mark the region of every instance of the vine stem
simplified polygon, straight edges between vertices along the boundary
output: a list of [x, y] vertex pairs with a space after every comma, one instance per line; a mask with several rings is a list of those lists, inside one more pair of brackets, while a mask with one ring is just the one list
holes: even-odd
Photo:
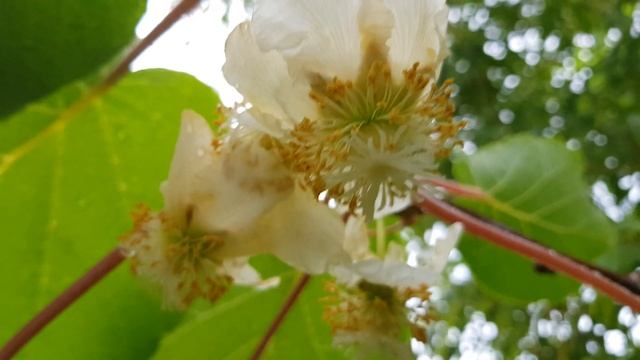
[[287, 315], [290, 311], [297, 300], [308, 283], [311, 277], [309, 274], [303, 274], [300, 278], [271, 324], [255, 349], [250, 359], [253, 360], [258, 360], [264, 352], [269, 342], [278, 330]]
[[101, 260], [84, 275], [68, 288], [34, 317], [0, 349], [0, 360], [10, 359], [13, 356], [49, 323], [119, 265], [125, 258], [120, 249], [116, 248], [107, 255]]
[[128, 73], [129, 67], [134, 60], [151, 45], [163, 34], [170, 28], [184, 15], [191, 11], [201, 0], [182, 0], [179, 4], [175, 6], [151, 32], [137, 43], [108, 75], [103, 81], [101, 85], [103, 87], [108, 87], [114, 84], [121, 78]]
[[550, 269], [563, 273], [579, 281], [592, 286], [622, 304], [627, 305], [636, 312], [640, 312], [640, 297], [629, 289], [609, 278], [604, 274], [590, 266], [554, 251], [520, 235], [507, 230], [456, 207], [446, 202], [424, 194], [422, 198], [417, 205], [421, 210], [449, 222], [459, 222], [464, 225], [466, 231], [483, 238], [498, 246], [519, 254], [545, 266]]

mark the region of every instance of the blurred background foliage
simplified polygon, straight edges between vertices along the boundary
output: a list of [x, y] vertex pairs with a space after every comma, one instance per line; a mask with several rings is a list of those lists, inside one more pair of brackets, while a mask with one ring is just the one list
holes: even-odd
[[602, 181], [615, 196], [620, 209], [607, 209], [614, 220], [619, 221], [634, 209], [640, 197], [638, 193], [638, 172], [640, 164], [640, 104], [638, 100], [640, 68], [640, 4], [635, 1], [581, 1], [506, 0], [464, 1], [452, 0], [450, 14], [451, 54], [443, 76], [454, 78], [459, 88], [457, 99], [459, 115], [471, 121], [467, 137], [478, 147], [512, 133], [527, 131], [546, 137], [564, 139], [570, 149], [581, 149], [587, 158], [587, 172], [591, 182]]
[[[618, 226], [621, 236], [617, 248], [600, 259], [605, 266], [627, 273], [640, 266], [640, 241], [637, 204], [640, 200], [640, 56], [640, 2], [609, 0], [480, 0], [470, 1], [450, 0], [450, 25], [451, 53], [444, 70], [444, 78], [454, 78], [459, 91], [456, 97], [459, 116], [469, 121], [464, 152], [473, 153], [477, 148], [513, 133], [526, 132], [563, 141], [570, 150], [579, 150], [584, 154], [588, 181], [593, 185], [593, 199]], [[460, 263], [451, 265], [448, 286], [443, 286], [435, 305], [440, 318], [433, 326], [430, 343], [419, 349], [434, 358], [571, 359], [640, 358], [640, 317], [596, 295], [590, 288], [585, 287], [558, 306], [543, 300], [523, 306], [509, 306], [480, 290], [462, 259]]]
[[[455, 78], [458, 115], [468, 121], [463, 152], [470, 155], [509, 135], [523, 132], [560, 141], [569, 149], [583, 154], [587, 178], [593, 200], [618, 228], [618, 245], [597, 260], [605, 267], [627, 274], [640, 267], [640, 109], [640, 2], [607, 0], [449, 0], [451, 53], [443, 71], [443, 78]], [[640, 359], [640, 317], [583, 286], [560, 302], [541, 300], [530, 303], [512, 303], [491, 294], [476, 280], [462, 253], [455, 250], [441, 286], [434, 289], [432, 307], [435, 320], [429, 330], [429, 343], [411, 343], [419, 359]], [[26, 2], [3, 0], [0, 5], [0, 116], [15, 113], [0, 125], [0, 155], [12, 149], [18, 135], [40, 130], [24, 121], [48, 125], [78, 96], [68, 89], [85, 92], [133, 39], [133, 28], [143, 9], [144, 1], [62, 1], [54, 6], [45, 1]], [[181, 337], [194, 329], [203, 328], [193, 339], [210, 339], [212, 329], [226, 336], [225, 327], [238, 327], [231, 319], [222, 324], [220, 318], [256, 320], [243, 307], [225, 314], [221, 311], [234, 301], [236, 293], [207, 310], [209, 315], [189, 315], [175, 331], [176, 315], [158, 314], [147, 298], [109, 297], [115, 289], [131, 296], [132, 281], [122, 271], [119, 277], [99, 286], [96, 293], [87, 295], [83, 306], [66, 314], [34, 343], [29, 358], [41, 358], [49, 352], [79, 357], [109, 358], [100, 348], [117, 341], [119, 358], [141, 358], [156, 353], [157, 358], [171, 358], [174, 350], [183, 355], [185, 347], [205, 358], [213, 344], [201, 341], [198, 350]], [[129, 203], [158, 197], [157, 184], [165, 173], [175, 128], [180, 108], [199, 104], [205, 114], [213, 112], [214, 96], [196, 80], [176, 73], [148, 72], [132, 76], [105, 101], [115, 114], [108, 120], [137, 142], [126, 143], [132, 148], [145, 139], [133, 155], [148, 156], [148, 149], [161, 148], [167, 163], [154, 156], [152, 177], [148, 168], [128, 171], [136, 192], [112, 190]], [[73, 246], [58, 251], [70, 255], [63, 266], [50, 259], [39, 266], [28, 251], [0, 254], [6, 270], [0, 273], [1, 281], [15, 285], [16, 291], [3, 298], [1, 320], [19, 324], [35, 309], [15, 311], [15, 307], [34, 297], [18, 291], [26, 286], [12, 274], [18, 263], [27, 272], [45, 268], [52, 278], [32, 282], [37, 291], [50, 297], [61, 290], [71, 278], [82, 271], [94, 258], [69, 251]], [[86, 232], [68, 235], [64, 225], [53, 227], [44, 216], [37, 229], [48, 229], [51, 239], [63, 238], [87, 247], [86, 252], [96, 256], [112, 246], [112, 234], [126, 232], [125, 214], [129, 208], [122, 208], [86, 227], [110, 229], [99, 243], [86, 244]], [[281, 342], [272, 359], [291, 352], [287, 336], [330, 350], [327, 331], [317, 324], [316, 340], [303, 336], [310, 316], [298, 308], [275, 343]], [[0, 209], [0, 218], [10, 230], [14, 223], [10, 219], [42, 206], [36, 200], [29, 204], [0, 177], [5, 193], [0, 200], [19, 199]], [[425, 216], [415, 226], [403, 230], [396, 239], [411, 246], [430, 238], [442, 224]], [[92, 160], [96, 169], [123, 167], [120, 162], [136, 164], [142, 161], [123, 153]], [[115, 313], [139, 311], [135, 326], [157, 322], [155, 329], [135, 328], [126, 317], [114, 321]], [[21, 106], [79, 78], [75, 85], [21, 110]], [[323, 290], [315, 284], [304, 299], [305, 308], [319, 308], [315, 299]], [[12, 237], [16, 246], [41, 246], [41, 239]], [[86, 335], [97, 323], [109, 330], [86, 342]], [[91, 143], [101, 130], [86, 129], [77, 137]], [[13, 180], [29, 190], [38, 187], [22, 179], [37, 179], [29, 174]], [[154, 118], [155, 135], [135, 121]], [[245, 300], [264, 307], [261, 297], [277, 296], [266, 293]], [[212, 0], [200, 8], [219, 7], [230, 1]], [[90, 119], [106, 112], [91, 110], [77, 117]], [[259, 337], [263, 327], [258, 321], [254, 332], [251, 327], [241, 329]], [[74, 182], [83, 177], [70, 177], [70, 195], [77, 196]], [[261, 311], [260, 321], [267, 324], [271, 311]], [[77, 160], [67, 162], [69, 170], [78, 171]], [[70, 133], [60, 133], [60, 143], [69, 142]], [[101, 173], [86, 166], [87, 172], [98, 177]], [[252, 0], [240, 0], [250, 11]], [[2, 328], [0, 332], [6, 338], [12, 329]], [[48, 154], [51, 144], [45, 143], [41, 151]], [[88, 185], [87, 194], [94, 195], [98, 191]], [[95, 214], [83, 207], [78, 213]], [[88, 305], [106, 309], [93, 312]], [[35, 159], [25, 159], [39, 169]], [[25, 258], [36, 264], [28, 268]], [[155, 141], [159, 132], [165, 141]], [[148, 314], [135, 308], [151, 309]], [[163, 106], [154, 105], [159, 97]], [[74, 212], [65, 216], [75, 220]], [[119, 189], [120, 183], [108, 187]]]

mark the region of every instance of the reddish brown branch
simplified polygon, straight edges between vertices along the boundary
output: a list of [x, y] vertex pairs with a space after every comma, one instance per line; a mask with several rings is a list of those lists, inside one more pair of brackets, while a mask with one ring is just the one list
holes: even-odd
[[151, 45], [164, 33], [170, 28], [184, 15], [189, 12], [198, 4], [200, 0], [182, 0], [150, 33], [136, 44], [121, 61], [104, 80], [101, 86], [108, 87], [116, 82], [129, 71], [129, 67], [134, 60], [145, 50]]
[[440, 187], [444, 189], [452, 195], [465, 198], [472, 199], [480, 200], [487, 199], [489, 196], [484, 190], [478, 187], [469, 185], [461, 184], [457, 182], [450, 180], [438, 178], [429, 178], [424, 180], [424, 182], [434, 186]]
[[290, 311], [304, 289], [310, 280], [310, 275], [306, 274], [303, 274], [295, 286], [283, 305], [265, 334], [251, 356], [250, 360], [256, 360], [260, 359], [270, 340], [275, 334], [281, 325], [286, 316]]
[[466, 231], [483, 238], [501, 247], [524, 256], [548, 268], [565, 274], [581, 282], [592, 286], [620, 303], [628, 306], [635, 311], [640, 311], [640, 297], [631, 290], [609, 278], [599, 271], [528, 239], [498, 226], [486, 220], [481, 219], [443, 201], [426, 195], [418, 205], [423, 211], [432, 214], [446, 221], [453, 222], [461, 222], [465, 227]]
[[39, 332], [62, 312], [114, 269], [124, 260], [124, 256], [119, 249], [114, 249], [83, 276], [68, 288], [24, 326], [21, 330], [8, 341], [0, 351], [0, 360], [10, 359], [14, 355]]

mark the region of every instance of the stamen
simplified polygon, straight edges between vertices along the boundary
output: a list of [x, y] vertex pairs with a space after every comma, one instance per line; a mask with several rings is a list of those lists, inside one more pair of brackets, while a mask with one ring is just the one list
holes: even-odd
[[335, 77], [327, 80], [318, 75], [314, 76], [309, 96], [318, 106], [319, 115], [317, 119], [305, 119], [296, 125], [287, 140], [271, 138], [265, 142], [265, 147], [276, 151], [290, 168], [301, 174], [302, 185], [313, 190], [316, 195], [325, 191], [341, 203], [355, 209], [360, 208], [367, 217], [372, 217], [376, 199], [380, 196], [379, 206], [383, 207], [401, 197], [407, 197], [414, 188], [413, 183], [416, 177], [430, 175], [436, 168], [436, 161], [449, 155], [452, 147], [460, 144], [455, 138], [464, 124], [452, 120], [454, 107], [450, 99], [452, 81], [445, 81], [442, 86], [435, 85], [435, 72], [431, 66], [422, 66], [417, 62], [403, 72], [403, 80], [398, 84], [393, 81], [388, 60], [381, 58], [365, 61], [368, 65], [355, 83]]
[[[134, 212], [134, 226], [133, 231], [121, 239], [121, 247], [126, 250], [126, 254], [131, 258], [132, 270], [137, 274], [148, 279], [163, 290], [167, 305], [174, 308], [185, 308], [197, 298], [203, 298], [213, 302], [224, 294], [233, 282], [231, 276], [224, 271], [220, 260], [216, 259], [215, 253], [224, 243], [227, 236], [223, 234], [201, 234], [172, 221], [164, 214], [153, 214], [146, 207]], [[193, 216], [194, 209], [188, 206], [185, 215], [188, 224]]]
[[[328, 295], [320, 301], [324, 304], [323, 319], [330, 325], [335, 342], [345, 345], [358, 345], [382, 348], [389, 344], [394, 344], [402, 349], [400, 338], [404, 328], [408, 328], [414, 336], [423, 341], [427, 341], [425, 329], [431, 319], [426, 312], [420, 313], [404, 306], [408, 299], [419, 298], [421, 304], [426, 304], [430, 296], [426, 285], [415, 288], [409, 288], [397, 290], [387, 286], [375, 284], [365, 281], [360, 281], [355, 287], [351, 287], [329, 282], [324, 285]], [[403, 346], [408, 349], [408, 343]]]

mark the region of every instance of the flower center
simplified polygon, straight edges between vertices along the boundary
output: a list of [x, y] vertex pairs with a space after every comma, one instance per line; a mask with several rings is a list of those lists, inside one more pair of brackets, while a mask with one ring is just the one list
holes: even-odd
[[365, 58], [360, 75], [353, 81], [334, 78], [329, 80], [319, 75], [312, 76], [310, 96], [318, 105], [318, 119], [305, 119], [296, 125], [288, 140], [267, 138], [263, 143], [268, 148], [275, 148], [287, 165], [302, 175], [304, 184], [318, 194], [328, 189], [330, 196], [354, 210], [360, 208], [368, 219], [372, 218], [376, 206], [380, 208], [393, 203], [394, 199], [407, 196], [413, 189], [415, 176], [430, 176], [436, 169], [438, 160], [449, 155], [452, 147], [459, 142], [453, 138], [465, 124], [451, 120], [455, 108], [451, 101], [451, 82], [447, 81], [441, 86], [435, 85], [436, 74], [430, 66], [422, 66], [418, 63], [405, 70], [401, 79], [393, 79], [388, 61], [380, 55], [373, 55]]
[[359, 128], [370, 124], [391, 125], [402, 125], [417, 116], [446, 119], [453, 114], [453, 105], [448, 101], [449, 95], [447, 85], [433, 92], [429, 99], [423, 96], [428, 87], [434, 87], [435, 75], [431, 67], [425, 66], [415, 63], [411, 68], [404, 71], [404, 78], [401, 84], [396, 84], [392, 81], [390, 68], [388, 62], [381, 60], [372, 60], [367, 72], [362, 72], [355, 84], [351, 81], [343, 81], [337, 78], [327, 80], [319, 76], [314, 79], [310, 96], [318, 105], [326, 129], [342, 129], [346, 127], [352, 127]]
[[165, 227], [168, 237], [168, 243], [165, 249], [165, 256], [170, 266], [170, 270], [178, 280], [176, 286], [183, 305], [187, 305], [197, 298], [201, 297], [213, 302], [223, 295], [233, 282], [232, 277], [220, 269], [220, 261], [216, 259], [216, 253], [224, 244], [227, 237], [225, 233], [213, 234], [204, 234], [189, 228], [183, 229], [175, 229], [165, 222]]
[[329, 295], [321, 300], [324, 305], [323, 318], [330, 325], [334, 338], [334, 342], [345, 345], [359, 345], [365, 348], [377, 348], [384, 351], [390, 345], [396, 344], [401, 348], [407, 346], [401, 344], [400, 338], [405, 330], [410, 330], [413, 336], [426, 341], [425, 328], [429, 319], [424, 315], [417, 314], [405, 305], [408, 299], [418, 299], [420, 303], [426, 303], [430, 296], [425, 285], [418, 288], [395, 289], [384, 285], [375, 284], [362, 280], [354, 288], [329, 282], [324, 286]]
[[168, 307], [185, 308], [198, 297], [214, 301], [224, 294], [232, 283], [232, 278], [221, 265], [221, 261], [216, 258], [217, 252], [224, 244], [228, 237], [225, 233], [213, 234], [206, 234], [193, 230], [190, 226], [193, 215], [193, 207], [188, 207], [185, 212], [185, 219], [170, 218], [164, 213], [152, 213], [148, 207], [142, 207], [133, 213], [134, 227], [132, 231], [121, 239], [121, 245], [127, 256], [131, 258], [133, 271], [151, 281], [164, 291]]

